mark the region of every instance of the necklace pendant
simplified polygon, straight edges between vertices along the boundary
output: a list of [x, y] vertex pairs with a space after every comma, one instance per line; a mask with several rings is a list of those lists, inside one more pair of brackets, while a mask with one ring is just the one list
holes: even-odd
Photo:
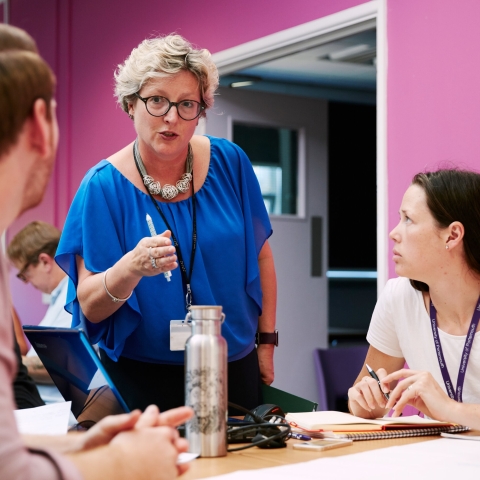
[[177, 196], [179, 192], [177, 188], [173, 185], [165, 184], [161, 190], [161, 195], [164, 199], [168, 200], [172, 200], [173, 199]]
[[159, 182], [158, 181], [154, 181], [153, 177], [152, 177], [148, 175], [144, 175], [143, 180], [144, 184], [153, 195], [159, 195], [161, 191], [161, 186]]
[[162, 191], [160, 183], [157, 181], [158, 182], [153, 182], [148, 185], [148, 188], [150, 192], [154, 195], [159, 195], [161, 192]]
[[190, 173], [186, 173], [184, 174], [183, 174], [181, 179], [176, 182], [176, 186], [179, 191], [183, 193], [185, 193], [189, 190], [190, 186], [190, 183], [192, 176]]

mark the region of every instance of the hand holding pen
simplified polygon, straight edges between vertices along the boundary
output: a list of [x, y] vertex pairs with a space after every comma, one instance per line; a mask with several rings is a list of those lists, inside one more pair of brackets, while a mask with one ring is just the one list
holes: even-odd
[[369, 365], [365, 364], [365, 367], [369, 375], [367, 376], [360, 375], [354, 385], [348, 391], [349, 404], [349, 409], [351, 413], [357, 416], [365, 418], [373, 418], [382, 417], [385, 413], [386, 405], [390, 396], [382, 390], [381, 384], [381, 380], [388, 374], [384, 368], [379, 368], [376, 373]]
[[[146, 220], [150, 233], [151, 236], [153, 237], [157, 235], [152, 219], [149, 214], [146, 214]], [[153, 268], [157, 268], [156, 261], [156, 259], [149, 252], [150, 258], [150, 260]], [[172, 275], [171, 271], [165, 271], [164, 274], [165, 279], [169, 282], [171, 281], [171, 277]], [[151, 248], [150, 251], [151, 253]]]
[[388, 402], [389, 399], [389, 394], [384, 392], [382, 388], [380, 380], [374, 370], [367, 364], [365, 364], [366, 367], [368, 372], [373, 379], [377, 381], [379, 387], [384, 397]]

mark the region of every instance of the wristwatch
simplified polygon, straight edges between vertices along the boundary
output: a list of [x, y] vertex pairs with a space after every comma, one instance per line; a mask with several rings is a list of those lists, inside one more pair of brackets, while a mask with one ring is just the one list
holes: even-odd
[[255, 337], [255, 342], [257, 345], [262, 344], [273, 344], [278, 347], [278, 330], [276, 330], [272, 333], [256, 332]]

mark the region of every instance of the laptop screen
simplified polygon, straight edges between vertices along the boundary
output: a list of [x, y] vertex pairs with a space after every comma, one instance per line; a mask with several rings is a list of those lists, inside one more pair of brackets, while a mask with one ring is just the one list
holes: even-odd
[[96, 403], [97, 409], [101, 405], [104, 411], [101, 415], [97, 412], [91, 420], [98, 421], [99, 417], [109, 414], [130, 411], [107, 373], [95, 351], [82, 330], [33, 326], [24, 326], [24, 332], [64, 399], [72, 402], [72, 412], [79, 421], [81, 414], [86, 413], [86, 409]]

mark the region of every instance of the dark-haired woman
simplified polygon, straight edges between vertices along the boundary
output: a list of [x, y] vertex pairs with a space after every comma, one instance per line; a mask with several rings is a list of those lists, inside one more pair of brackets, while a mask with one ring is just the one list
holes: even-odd
[[[389, 235], [394, 242], [393, 257], [396, 273], [401, 277], [389, 280], [377, 303], [367, 336], [370, 346], [365, 362], [376, 371], [380, 379], [402, 368], [405, 362], [414, 370], [430, 372], [433, 378], [453, 401], [480, 404], [480, 338], [476, 339], [480, 314], [480, 175], [473, 172], [449, 169], [428, 173], [417, 174], [404, 196], [400, 210], [400, 222]], [[355, 415], [368, 418], [383, 416], [387, 411], [387, 399], [374, 379], [369, 377], [365, 364], [354, 385], [349, 391], [349, 407]], [[387, 392], [394, 388], [398, 375], [391, 384], [383, 383], [383, 389]]]

